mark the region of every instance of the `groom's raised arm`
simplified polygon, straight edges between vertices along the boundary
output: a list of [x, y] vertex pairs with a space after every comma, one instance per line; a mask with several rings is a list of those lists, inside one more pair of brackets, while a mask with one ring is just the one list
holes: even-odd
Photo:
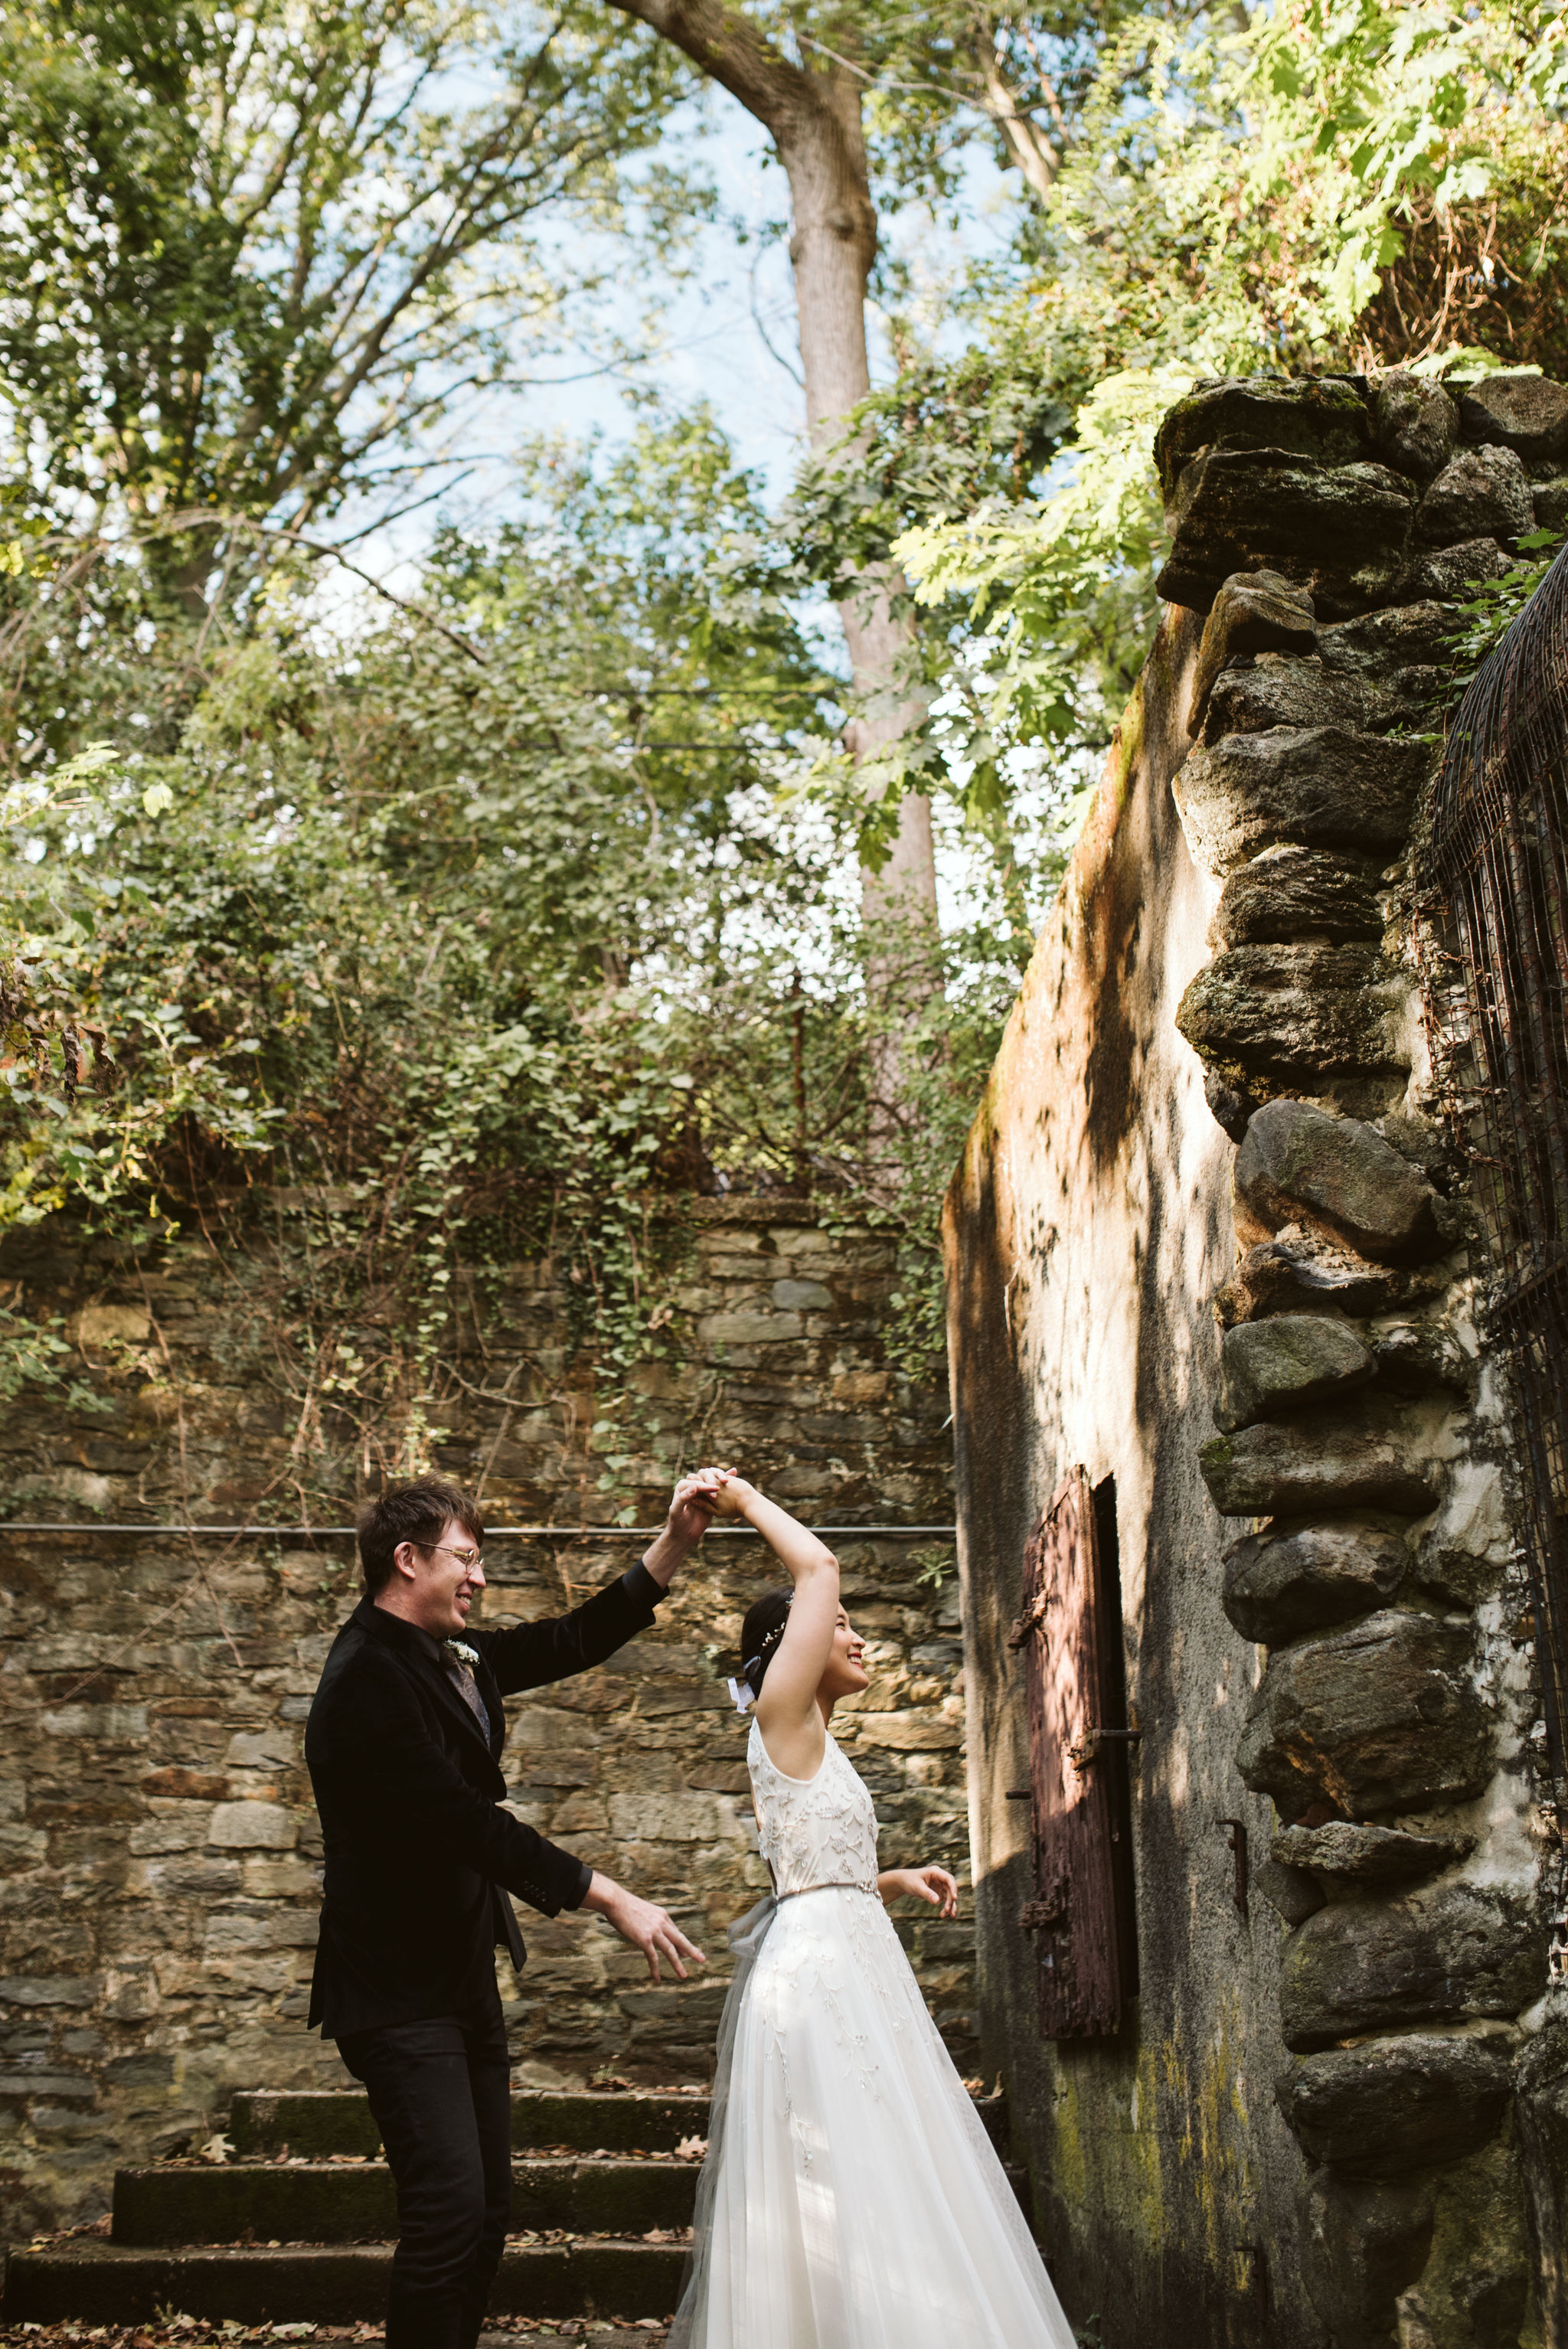
[[585, 1601], [562, 1616], [494, 1631], [473, 1630], [465, 1636], [483, 1653], [503, 1697], [572, 1676], [601, 1663], [655, 1621], [656, 1603], [665, 1595], [664, 1588], [640, 1562]]
[[707, 1495], [725, 1481], [726, 1471], [705, 1470], [682, 1481], [673, 1495], [665, 1524], [641, 1559], [610, 1585], [564, 1615], [496, 1631], [473, 1630], [468, 1637], [482, 1651], [502, 1696], [573, 1676], [599, 1664], [655, 1621], [655, 1611], [676, 1570], [701, 1539], [712, 1518]]

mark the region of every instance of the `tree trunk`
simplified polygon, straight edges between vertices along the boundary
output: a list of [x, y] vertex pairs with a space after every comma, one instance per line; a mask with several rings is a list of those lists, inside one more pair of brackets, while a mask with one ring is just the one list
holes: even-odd
[[[865, 323], [866, 291], [877, 242], [877, 220], [870, 195], [859, 82], [834, 61], [812, 77], [819, 103], [774, 134], [791, 192], [791, 245], [809, 433], [813, 453], [822, 459], [841, 437], [844, 419], [870, 388]], [[923, 793], [905, 792], [891, 854], [880, 871], [861, 866], [861, 905], [871, 1026], [872, 1157], [887, 1157], [908, 1086], [907, 1012], [928, 1000], [938, 988], [936, 891], [930, 800]], [[853, 722], [850, 747], [858, 762], [865, 762], [919, 719], [921, 705], [910, 697], [906, 673], [914, 642], [913, 625], [895, 607], [904, 582], [892, 570], [883, 578], [863, 579], [838, 604], [862, 713]]]
[[[793, 231], [791, 244], [809, 432], [813, 451], [822, 456], [841, 436], [844, 418], [869, 389], [864, 301], [878, 234], [864, 146], [860, 82], [844, 66], [823, 57], [821, 70], [797, 66], [743, 14], [718, 0], [611, 0], [676, 46], [768, 129], [789, 181]], [[934, 990], [935, 880], [929, 800], [923, 794], [905, 793], [892, 855], [880, 874], [862, 869], [862, 910], [869, 935], [868, 982], [874, 999], [889, 993], [898, 962], [897, 989], [904, 1001]], [[903, 582], [892, 573], [839, 601], [861, 715], [855, 722], [850, 749], [860, 762], [903, 732], [920, 712], [902, 678], [915, 640], [913, 626], [895, 607]], [[913, 958], [886, 943], [894, 927], [915, 941]], [[879, 1068], [877, 1091], [893, 1069]]]

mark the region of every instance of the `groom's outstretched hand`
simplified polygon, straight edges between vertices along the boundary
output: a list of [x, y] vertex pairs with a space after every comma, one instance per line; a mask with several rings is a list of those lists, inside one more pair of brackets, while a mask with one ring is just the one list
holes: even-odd
[[661, 1981], [660, 1961], [664, 1957], [680, 1979], [688, 1979], [684, 1959], [697, 1964], [707, 1963], [705, 1954], [685, 1937], [664, 1909], [640, 1898], [595, 1869], [582, 1908], [604, 1916], [621, 1937], [645, 1955], [654, 1982]]

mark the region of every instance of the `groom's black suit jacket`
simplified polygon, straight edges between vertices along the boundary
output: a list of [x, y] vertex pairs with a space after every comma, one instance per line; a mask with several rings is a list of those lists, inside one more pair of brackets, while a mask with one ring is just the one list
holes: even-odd
[[508, 1891], [551, 1917], [582, 1903], [592, 1876], [587, 1865], [497, 1806], [507, 1791], [499, 1764], [506, 1735], [501, 1696], [569, 1677], [601, 1662], [653, 1622], [661, 1588], [640, 1564], [565, 1616], [509, 1629], [462, 1635], [480, 1658], [474, 1676], [491, 1723], [489, 1743], [430, 1634], [363, 1599], [330, 1650], [306, 1726], [305, 1754], [325, 1840], [324, 1897], [307, 2028], [320, 2023], [328, 2038], [469, 2010], [494, 1997], [494, 1946], [510, 1946], [516, 1966], [525, 1956]]

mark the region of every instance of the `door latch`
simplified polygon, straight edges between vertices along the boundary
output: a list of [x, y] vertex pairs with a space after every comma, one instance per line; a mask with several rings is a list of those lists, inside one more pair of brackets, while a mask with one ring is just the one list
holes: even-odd
[[1068, 1746], [1068, 1758], [1075, 1771], [1081, 1775], [1098, 1757], [1101, 1747], [1113, 1743], [1135, 1744], [1140, 1741], [1143, 1734], [1142, 1729], [1135, 1725], [1120, 1729], [1109, 1729], [1089, 1723], [1079, 1738]]

